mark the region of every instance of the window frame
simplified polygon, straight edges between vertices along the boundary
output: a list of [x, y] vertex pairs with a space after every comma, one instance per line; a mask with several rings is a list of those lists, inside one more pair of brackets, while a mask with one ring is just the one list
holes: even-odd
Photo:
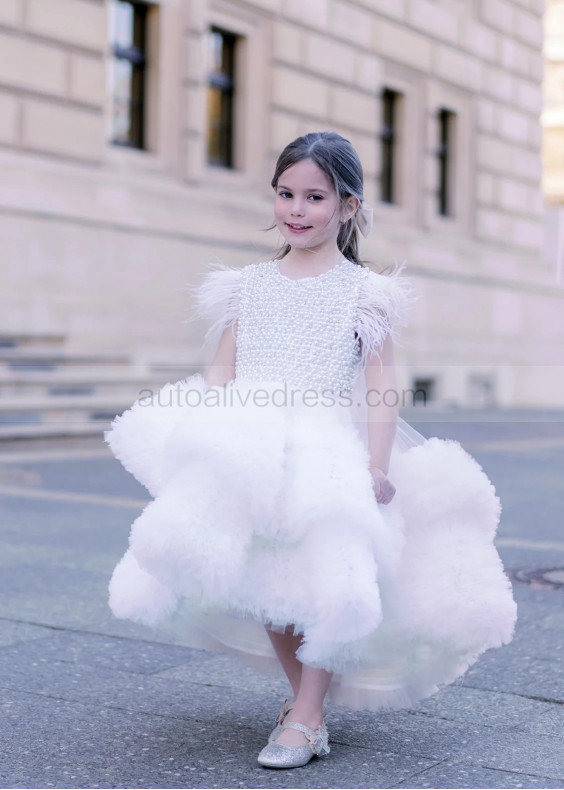
[[110, 19], [108, 14], [108, 38], [105, 56], [107, 64], [107, 86], [104, 112], [106, 120], [105, 165], [115, 171], [134, 174], [141, 173], [178, 175], [181, 163], [178, 139], [180, 132], [180, 109], [178, 76], [181, 72], [182, 41], [178, 33], [183, 24], [184, 12], [180, 5], [163, 0], [148, 0], [145, 4], [147, 8], [147, 55], [145, 105], [145, 149], [112, 144], [112, 127], [113, 95], [111, 79], [112, 75], [113, 42], [110, 37]]
[[[149, 5], [138, 0], [110, 0], [112, 6], [119, 3], [131, 6], [133, 10], [133, 44], [125, 49], [114, 40], [110, 42], [112, 61], [112, 75], [114, 71], [113, 64], [116, 60], [128, 62], [132, 67], [131, 86], [131, 96], [133, 97], [129, 103], [129, 118], [134, 129], [133, 140], [121, 140], [115, 137], [116, 126], [113, 122], [116, 102], [116, 90], [111, 90], [111, 103], [112, 111], [110, 144], [116, 146], [142, 151], [146, 150], [145, 146], [147, 137], [146, 122], [146, 99], [147, 85], [146, 74], [148, 57], [147, 50]], [[136, 24], [141, 23], [141, 43], [135, 43]], [[111, 87], [116, 87], [114, 81]], [[131, 109], [136, 106], [135, 112]], [[134, 86], [138, 83], [137, 90]]]
[[[204, 19], [199, 15], [195, 4], [190, 4], [187, 10], [189, 31], [195, 46], [200, 47], [200, 54], [192, 60], [183, 83], [183, 113], [187, 121], [183, 130], [182, 152], [183, 158], [182, 175], [185, 181], [196, 184], [202, 182], [211, 186], [264, 187], [267, 132], [270, 114], [263, 112], [269, 103], [269, 52], [272, 48], [272, 21], [262, 13], [227, 0], [210, 0]], [[204, 51], [205, 37], [213, 26], [238, 36], [238, 49], [235, 67], [235, 77], [237, 97], [234, 108], [234, 168], [227, 168], [209, 164], [207, 160], [207, 64]]]
[[383, 203], [393, 205], [398, 204], [398, 160], [400, 152], [398, 137], [398, 120], [401, 120], [401, 104], [403, 96], [400, 92], [385, 85], [380, 91], [381, 113], [380, 142], [380, 168], [379, 177], [380, 183], [379, 200]]
[[[211, 25], [206, 32], [206, 37], [217, 33], [230, 44], [232, 65], [229, 72], [207, 70], [206, 125], [206, 138], [207, 162], [208, 166], [223, 168], [230, 170], [236, 169], [237, 115], [237, 80], [238, 50], [241, 37], [231, 31], [225, 30], [215, 25]], [[216, 88], [220, 91], [221, 103], [225, 96], [229, 96], [229, 120], [227, 124], [229, 140], [227, 155], [224, 159], [213, 160], [210, 154], [211, 115], [210, 110], [210, 88]]]
[[437, 112], [438, 134], [437, 158], [438, 162], [438, 183], [437, 192], [438, 214], [443, 217], [455, 218], [457, 213], [456, 196], [454, 187], [456, 182], [456, 130], [458, 118], [457, 113], [448, 107], [439, 107]]
[[419, 136], [409, 133], [410, 129], [422, 128], [424, 118], [424, 101], [426, 76], [408, 67], [385, 60], [380, 83], [376, 87], [375, 98], [378, 108], [376, 145], [380, 146], [380, 131], [383, 126], [383, 108], [381, 98], [384, 88], [396, 92], [400, 97], [396, 127], [395, 198], [396, 202], [388, 203], [381, 200], [381, 156], [377, 157], [377, 171], [373, 182], [364, 184], [368, 199], [372, 199], [375, 223], [380, 222], [399, 227], [407, 225], [418, 226], [423, 225], [423, 213], [421, 197], [423, 189], [423, 177], [421, 165], [424, 154], [424, 140]]
[[[448, 234], [468, 236], [474, 235], [477, 182], [476, 143], [477, 139], [476, 124], [476, 98], [467, 91], [437, 79], [430, 79], [428, 87], [426, 113], [428, 142], [425, 153], [424, 171], [425, 177], [423, 202], [425, 227], [438, 230]], [[451, 148], [452, 156], [449, 178], [453, 214], [441, 215], [438, 204], [439, 180], [438, 152], [440, 141], [438, 114], [440, 109], [450, 110], [456, 117]]]

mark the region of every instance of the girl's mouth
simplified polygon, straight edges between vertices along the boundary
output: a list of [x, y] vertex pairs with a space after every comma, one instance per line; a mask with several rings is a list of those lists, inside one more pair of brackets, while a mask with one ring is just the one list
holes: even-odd
[[286, 223], [287, 227], [289, 228], [292, 233], [303, 233], [311, 228], [313, 226], [306, 226], [298, 224], [294, 224]]

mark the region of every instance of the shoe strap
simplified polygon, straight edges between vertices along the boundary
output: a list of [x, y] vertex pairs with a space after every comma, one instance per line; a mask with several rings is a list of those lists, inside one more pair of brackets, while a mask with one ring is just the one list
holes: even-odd
[[315, 731], [306, 725], [298, 722], [286, 722], [281, 725], [282, 730], [289, 728], [297, 730], [305, 734], [311, 749], [314, 754], [328, 754], [330, 750], [328, 743], [328, 732], [323, 724]]
[[[284, 719], [293, 708], [295, 703], [286, 698], [281, 709], [277, 715], [275, 721], [275, 725], [281, 725]], [[327, 711], [327, 703], [324, 699], [322, 707], [322, 714], [324, 718]]]

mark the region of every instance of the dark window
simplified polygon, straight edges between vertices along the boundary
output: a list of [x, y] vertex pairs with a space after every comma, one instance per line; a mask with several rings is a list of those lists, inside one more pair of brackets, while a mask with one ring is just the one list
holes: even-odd
[[454, 138], [456, 115], [451, 111], [443, 108], [438, 111], [439, 139], [439, 146], [437, 151], [439, 172], [438, 205], [439, 214], [445, 216], [452, 216], [454, 212], [453, 199], [453, 175], [454, 153]]
[[398, 92], [385, 88], [382, 92], [382, 118], [381, 141], [380, 196], [381, 202], [392, 203], [397, 202], [396, 188], [397, 140], [398, 108], [400, 97]]
[[145, 77], [147, 61], [146, 57], [147, 19], [148, 5], [130, 0], [112, 0], [113, 36], [113, 115], [112, 119], [113, 129], [112, 140], [115, 144], [144, 149]]
[[230, 168], [234, 167], [234, 117], [235, 85], [235, 66], [237, 43], [237, 36], [227, 31], [212, 26], [209, 32], [208, 115], [208, 160], [209, 164]]
[[416, 405], [418, 404], [425, 405], [429, 402], [434, 400], [435, 396], [436, 383], [433, 378], [416, 378], [413, 383], [414, 394], [413, 395], [413, 401], [412, 405]]
[[492, 374], [484, 373], [486, 374], [475, 373], [468, 376], [468, 386], [469, 398], [472, 405], [476, 405], [482, 407], [495, 406], [495, 380]]

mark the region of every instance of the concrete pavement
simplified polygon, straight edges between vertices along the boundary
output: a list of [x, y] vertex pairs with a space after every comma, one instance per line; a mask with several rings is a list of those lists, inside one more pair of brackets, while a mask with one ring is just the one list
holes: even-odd
[[256, 759], [288, 688], [284, 679], [263, 677], [229, 657], [185, 648], [179, 627], [156, 631], [115, 620], [107, 608], [107, 582], [115, 563], [124, 550], [130, 525], [148, 498], [145, 490], [128, 475], [99, 440], [12, 442], [0, 447], [0, 494], [3, 500], [0, 533], [0, 730], [0, 787], [248, 788], [291, 787], [318, 788], [564, 788], [564, 587], [551, 589], [538, 573], [544, 569], [564, 568], [563, 499], [564, 413], [491, 412], [487, 415], [426, 413], [423, 423], [403, 415], [425, 434], [459, 438], [493, 480], [504, 507], [497, 545], [508, 573], [537, 571], [536, 584], [513, 583], [520, 614], [515, 639], [509, 646], [485, 653], [462, 679], [410, 710], [378, 714], [331, 708], [327, 718], [332, 754], [293, 771], [273, 771], [257, 766]]

